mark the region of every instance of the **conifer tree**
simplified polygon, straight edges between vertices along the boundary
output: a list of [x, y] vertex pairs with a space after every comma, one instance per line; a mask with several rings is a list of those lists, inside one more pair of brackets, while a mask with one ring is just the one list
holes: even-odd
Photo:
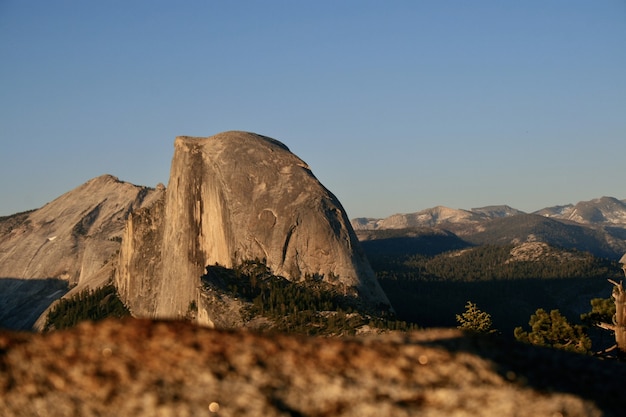
[[479, 309], [475, 303], [468, 301], [465, 306], [465, 312], [460, 315], [456, 314], [456, 320], [459, 324], [458, 329], [480, 333], [494, 333], [496, 330], [492, 328], [492, 322], [491, 315]]
[[581, 320], [591, 325], [598, 323], [612, 323], [614, 317], [616, 312], [615, 301], [611, 298], [593, 298], [590, 302], [592, 308], [590, 312], [581, 314]]
[[585, 354], [590, 353], [591, 347], [591, 341], [581, 325], [573, 325], [557, 310], [553, 310], [549, 313], [540, 308], [531, 317], [529, 323], [531, 329], [529, 332], [525, 331], [520, 327], [515, 328], [514, 333], [515, 338], [519, 341], [536, 345], [555, 348]]

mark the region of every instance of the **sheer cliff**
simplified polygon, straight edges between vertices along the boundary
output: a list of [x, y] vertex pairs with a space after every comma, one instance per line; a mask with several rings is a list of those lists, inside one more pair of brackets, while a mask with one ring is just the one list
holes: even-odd
[[171, 318], [185, 316], [191, 304], [199, 301], [198, 290], [200, 279], [209, 265], [236, 266], [247, 260], [262, 260], [273, 273], [294, 281], [315, 277], [357, 292], [364, 302], [374, 305], [389, 303], [360, 247], [346, 214], [337, 198], [319, 182], [305, 163], [277, 140], [247, 132], [226, 132], [210, 137], [176, 137], [169, 182], [164, 199], [153, 207], [135, 213], [129, 218], [123, 239], [116, 282], [120, 294], [135, 316]]

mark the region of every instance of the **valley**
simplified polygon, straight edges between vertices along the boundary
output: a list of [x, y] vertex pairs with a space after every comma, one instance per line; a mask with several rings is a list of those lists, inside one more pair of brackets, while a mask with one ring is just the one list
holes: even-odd
[[[553, 219], [508, 210], [505, 217], [482, 218], [480, 225], [475, 218], [450, 223], [449, 219], [435, 226], [420, 225], [404, 228], [357, 229], [357, 234], [382, 286], [395, 308], [399, 319], [426, 327], [454, 327], [458, 324], [455, 317], [461, 312], [468, 301], [474, 302], [483, 310], [491, 314], [494, 326], [503, 336], [512, 338], [515, 327], [527, 325], [529, 318], [537, 309], [558, 310], [573, 323], [581, 323], [580, 315], [590, 311], [592, 298], [610, 299], [613, 286], [607, 280], [621, 281], [624, 275], [619, 262], [621, 255], [616, 247], [609, 249], [607, 236], [600, 228]], [[594, 336], [596, 350], [602, 350], [615, 342], [600, 331], [589, 329]]]

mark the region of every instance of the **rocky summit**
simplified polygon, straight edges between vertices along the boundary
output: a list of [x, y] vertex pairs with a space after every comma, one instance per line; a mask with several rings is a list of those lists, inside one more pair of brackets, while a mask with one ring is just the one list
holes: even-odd
[[626, 369], [623, 363], [611, 363], [580, 355], [505, 341], [497, 337], [481, 337], [464, 334], [457, 330], [433, 330], [351, 338], [316, 338], [279, 334], [262, 334], [246, 331], [212, 330], [184, 323], [129, 320], [84, 323], [73, 329], [45, 334], [0, 333], [0, 409], [5, 417], [30, 416], [264, 416], [442, 416], [533, 416], [623, 416], [623, 385]]
[[176, 137], [169, 182], [163, 199], [151, 207], [133, 213], [129, 218], [123, 238], [116, 282], [120, 295], [136, 317], [179, 318], [185, 316], [192, 305], [199, 307], [198, 317], [204, 317], [207, 324], [213, 323], [199, 296], [200, 277], [205, 274], [207, 266], [216, 265], [231, 268], [247, 261], [261, 261], [275, 274], [293, 281], [317, 279], [357, 292], [363, 301], [372, 305], [389, 305], [361, 248], [345, 212], [337, 198], [316, 179], [308, 165], [277, 140], [251, 133], [234, 131], [222, 133], [211, 137]]
[[110, 175], [104, 175], [93, 179], [66, 193], [39, 209], [2, 218], [0, 222], [0, 326], [18, 329], [29, 329], [45, 309], [68, 290], [68, 286], [77, 291], [87, 288], [97, 288], [111, 279], [126, 220], [130, 212], [153, 204], [163, 192], [163, 187], [151, 188], [130, 184]]

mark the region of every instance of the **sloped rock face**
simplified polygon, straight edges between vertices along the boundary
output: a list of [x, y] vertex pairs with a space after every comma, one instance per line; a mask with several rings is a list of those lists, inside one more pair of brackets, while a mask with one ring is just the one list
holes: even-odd
[[[135, 243], [122, 246], [117, 286], [134, 315], [148, 317], [182, 317], [187, 313], [191, 302], [196, 301], [201, 278], [207, 265], [236, 266], [247, 260], [261, 260], [277, 275], [296, 281], [311, 277], [323, 277], [326, 281], [356, 290], [367, 303], [390, 305], [360, 247], [346, 214], [336, 197], [321, 185], [306, 164], [281, 143], [273, 139], [247, 132], [228, 132], [205, 138], [179, 137], [175, 140], [175, 151], [162, 214], [147, 212], [132, 217], [124, 239]], [[152, 281], [148, 298], [156, 300], [154, 308], [143, 303], [133, 305], [133, 301], [148, 281]], [[147, 245], [142, 243], [144, 233], [162, 239], [160, 245]], [[143, 259], [155, 259], [154, 269], [144, 270]], [[150, 225], [137, 228], [138, 224]]]
[[156, 190], [123, 182], [110, 175], [104, 175], [93, 179], [38, 209], [28, 213], [11, 216], [0, 222], [0, 279], [6, 281], [2, 285], [8, 289], [0, 294], [0, 317], [7, 316], [22, 321], [2, 320], [0, 325], [15, 328], [33, 324], [33, 317], [23, 322], [25, 311], [18, 312], [8, 311], [6, 307], [15, 303], [15, 297], [22, 297], [21, 308], [33, 302], [33, 311], [42, 311], [40, 303], [48, 305], [63, 294], [57, 281], [80, 289], [94, 280], [111, 279], [111, 270], [105, 276], [99, 272], [116, 258], [116, 252], [119, 248], [127, 216], [134, 210], [151, 204], [164, 192], [162, 188]]
[[359, 416], [537, 416], [623, 416], [623, 385], [626, 369], [623, 363], [602, 361], [594, 358], [514, 343], [497, 338], [482, 338], [463, 334], [457, 330], [435, 330], [361, 338], [304, 338], [283, 334], [263, 335], [245, 331], [218, 331], [176, 322], [131, 321], [84, 323], [73, 329], [41, 335], [0, 333], [0, 409], [5, 417], [41, 415], [154, 416]]
[[110, 175], [105, 175], [93, 179], [29, 214], [19, 225], [15, 225], [0, 236], [0, 277], [23, 278], [58, 278], [66, 280], [71, 284], [76, 284], [100, 268], [118, 248], [125, 222], [129, 213], [135, 209], [151, 203], [155, 190], [123, 182]]

